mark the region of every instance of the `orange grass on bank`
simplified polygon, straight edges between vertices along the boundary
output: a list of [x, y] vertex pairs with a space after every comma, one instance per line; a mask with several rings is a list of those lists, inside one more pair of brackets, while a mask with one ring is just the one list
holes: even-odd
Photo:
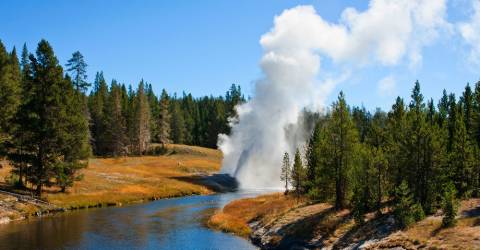
[[[47, 189], [43, 197], [53, 204], [69, 209], [109, 205], [119, 205], [125, 203], [196, 194], [208, 194], [212, 192], [209, 188], [197, 183], [189, 178], [201, 174], [209, 174], [217, 172], [220, 168], [222, 156], [221, 152], [217, 150], [185, 145], [168, 145], [168, 154], [159, 156], [126, 157], [112, 158], [98, 158], [90, 159], [88, 167], [79, 172], [84, 175], [81, 181], [75, 182], [74, 186], [68, 189], [66, 193], [60, 193], [56, 188]], [[6, 175], [5, 167], [0, 174]], [[4, 176], [0, 176], [1, 181]]]
[[248, 198], [236, 200], [229, 203], [222, 210], [217, 212], [209, 219], [208, 224], [211, 227], [225, 232], [229, 232], [246, 238], [252, 231], [248, 225], [248, 223], [254, 220], [260, 219], [265, 225], [287, 211], [306, 203], [304, 199], [298, 199], [290, 195], [286, 196], [282, 193], [272, 194], [264, 195], [253, 198]]

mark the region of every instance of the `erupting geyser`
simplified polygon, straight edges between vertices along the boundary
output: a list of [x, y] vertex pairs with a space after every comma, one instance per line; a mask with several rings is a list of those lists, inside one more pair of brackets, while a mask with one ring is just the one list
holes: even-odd
[[[312, 6], [300, 6], [286, 10], [279, 16], [275, 17], [273, 29], [261, 37], [260, 43], [265, 51], [260, 63], [263, 74], [263, 78], [257, 81], [252, 99], [237, 107], [238, 119], [231, 122], [232, 132], [230, 136], [220, 135], [218, 144], [224, 155], [222, 172], [237, 177], [241, 188], [281, 188], [280, 178], [281, 160], [284, 152], [293, 153], [296, 147], [303, 147], [308, 136], [301, 121], [302, 110], [306, 108], [318, 112], [336, 84], [347, 79], [351, 71], [358, 67], [376, 63], [389, 66], [397, 64], [406, 56], [411, 66], [421, 62], [421, 48], [436, 38], [439, 29], [446, 27], [444, 0], [372, 0], [367, 10], [360, 12], [350, 7], [343, 11], [339, 23], [329, 23], [316, 13]], [[328, 75], [320, 76], [320, 59], [331, 59], [334, 69]]]

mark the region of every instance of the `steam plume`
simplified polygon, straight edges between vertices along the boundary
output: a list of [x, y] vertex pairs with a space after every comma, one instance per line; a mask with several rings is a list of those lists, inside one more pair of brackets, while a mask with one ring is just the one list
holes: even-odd
[[[280, 168], [283, 152], [293, 153], [296, 147], [304, 145], [308, 133], [301, 123], [301, 112], [305, 107], [319, 112], [326, 99], [336, 84], [347, 79], [351, 70], [344, 70], [345, 65], [357, 65], [352, 69], [371, 64], [377, 64], [389, 66], [399, 64], [403, 59], [414, 66], [421, 62], [421, 48], [436, 39], [439, 30], [446, 27], [444, 0], [425, 0], [421, 1], [403, 0], [372, 0], [367, 10], [361, 13], [351, 7], [344, 10], [338, 23], [329, 23], [316, 13], [312, 6], [300, 6], [286, 10], [280, 15], [275, 17], [273, 28], [261, 37], [260, 43], [264, 51], [260, 64], [264, 76], [256, 82], [253, 99], [237, 107], [238, 120], [232, 122], [232, 132], [230, 136], [220, 135], [218, 144], [224, 155], [222, 171], [236, 177], [239, 181], [242, 188], [273, 188], [280, 187]], [[334, 76], [321, 71], [321, 59], [330, 59], [338, 69]]]

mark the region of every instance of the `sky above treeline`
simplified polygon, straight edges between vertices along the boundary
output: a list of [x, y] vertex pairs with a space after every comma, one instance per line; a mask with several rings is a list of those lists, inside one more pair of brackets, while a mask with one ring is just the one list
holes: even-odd
[[[153, 0], [135, 1], [108, 0], [60, 1], [0, 0], [0, 38], [9, 51], [15, 46], [19, 49], [26, 43], [30, 52], [34, 51], [39, 40], [45, 38], [51, 43], [62, 65], [68, 60], [73, 52], [78, 50], [83, 54], [88, 65], [89, 82], [93, 80], [96, 71], [103, 71], [106, 78], [136, 86], [142, 78], [153, 85], [155, 92], [159, 93], [164, 87], [169, 93], [187, 91], [195, 96], [212, 95], [223, 95], [232, 83], [239, 84], [247, 96], [254, 95], [254, 83], [263, 76], [259, 65], [264, 51], [259, 41], [262, 36], [274, 27], [274, 17], [281, 15], [283, 11], [301, 5], [311, 5], [324, 22], [331, 26], [340, 25], [348, 30], [365, 25], [375, 29], [366, 29], [360, 38], [365, 40], [383, 33], [388, 41], [389, 30], [382, 30], [382, 23], [374, 23], [377, 19], [369, 17], [367, 24], [355, 16], [359, 13], [367, 12], [374, 2], [388, 2], [388, 0], [352, 1], [319, 0], [315, 1], [270, 0], [216, 1], [157, 1]], [[405, 39], [404, 43], [409, 48], [393, 61], [387, 55], [397, 55], [401, 47], [391, 46], [386, 52], [387, 58], [375, 60], [364, 60], [345, 63], [337, 53], [322, 55], [319, 77], [340, 72], [339, 68], [351, 67], [347, 77], [336, 85], [327, 102], [332, 101], [340, 90], [344, 91], [350, 104], [363, 105], [372, 110], [377, 106], [388, 110], [397, 95], [408, 98], [414, 82], [418, 79], [427, 98], [439, 99], [443, 88], [460, 95], [467, 82], [474, 83], [480, 79], [480, 6], [479, 0], [424, 0], [444, 7], [444, 11], [421, 10], [431, 19], [415, 22], [411, 31], [407, 25], [402, 35], [392, 37]], [[429, 30], [424, 37], [415, 36], [416, 24], [435, 25], [435, 29]], [[383, 4], [376, 4], [379, 9]]]

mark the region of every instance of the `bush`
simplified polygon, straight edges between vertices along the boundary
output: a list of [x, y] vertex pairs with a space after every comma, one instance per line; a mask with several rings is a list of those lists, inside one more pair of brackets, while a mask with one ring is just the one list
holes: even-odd
[[150, 148], [147, 152], [148, 155], [158, 156], [159, 155], [163, 155], [167, 154], [168, 150], [168, 148], [163, 145], [159, 145], [161, 146], [155, 146]]
[[412, 215], [415, 221], [419, 221], [424, 219], [425, 217], [425, 213], [422, 207], [419, 203], [415, 203], [412, 207], [411, 209], [412, 213]]
[[20, 187], [21, 185], [21, 183], [18, 175], [14, 173], [11, 173], [11, 174], [5, 177], [4, 178], [5, 183], [9, 185], [10, 186], [16, 187]]
[[453, 183], [448, 183], [450, 184], [447, 184], [443, 193], [443, 202], [442, 207], [444, 214], [444, 216], [442, 222], [442, 226], [445, 227], [450, 227], [455, 225], [456, 223], [456, 218], [458, 207], [458, 202], [456, 198], [456, 194], [457, 192]]

